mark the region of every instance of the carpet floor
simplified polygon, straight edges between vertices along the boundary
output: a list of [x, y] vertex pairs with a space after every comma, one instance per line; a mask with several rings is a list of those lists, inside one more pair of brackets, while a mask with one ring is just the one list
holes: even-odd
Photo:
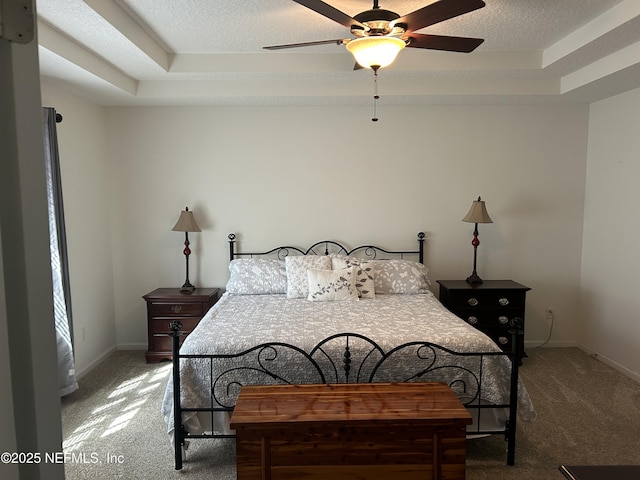
[[[577, 348], [531, 348], [520, 372], [538, 413], [538, 419], [532, 423], [519, 422], [515, 466], [507, 467], [504, 438], [495, 436], [467, 441], [467, 480], [563, 479], [558, 465], [640, 464], [638, 437], [640, 433], [640, 385]], [[115, 479], [161, 480], [178, 478], [194, 480], [235, 480], [235, 441], [230, 439], [192, 441], [182, 471], [174, 471], [173, 451], [160, 410], [161, 401], [171, 370], [170, 363], [146, 364], [140, 351], [118, 351], [79, 381], [80, 389], [62, 399], [62, 413], [66, 480]]]

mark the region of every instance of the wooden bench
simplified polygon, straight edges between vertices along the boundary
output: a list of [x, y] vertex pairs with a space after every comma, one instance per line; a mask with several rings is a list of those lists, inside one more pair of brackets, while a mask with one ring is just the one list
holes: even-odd
[[384, 384], [352, 384], [248, 386], [242, 388], [231, 419], [231, 428], [236, 429], [237, 480], [289, 480], [303, 478], [307, 480], [332, 480], [347, 479], [390, 480], [428, 479], [465, 480], [466, 447], [465, 440], [466, 427], [473, 419], [449, 387], [440, 383], [388, 383]]

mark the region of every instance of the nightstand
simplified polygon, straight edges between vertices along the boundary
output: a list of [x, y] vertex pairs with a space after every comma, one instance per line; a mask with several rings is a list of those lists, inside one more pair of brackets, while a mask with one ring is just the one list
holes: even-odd
[[[522, 319], [524, 328], [526, 293], [530, 288], [511, 280], [486, 280], [480, 284], [470, 284], [463, 280], [438, 280], [440, 301], [446, 308], [484, 333], [497, 343], [505, 351], [512, 351], [512, 337], [509, 331], [510, 327], [509, 323], [513, 318], [518, 317]], [[520, 336], [520, 346], [521, 358], [527, 356], [524, 352], [524, 336]]]
[[180, 338], [182, 343], [188, 334], [193, 330], [207, 311], [217, 302], [221, 294], [221, 290], [217, 288], [197, 288], [190, 294], [181, 294], [178, 288], [159, 288], [143, 296], [147, 304], [148, 330], [148, 349], [145, 354], [146, 362], [151, 363], [172, 359], [172, 340], [170, 336], [169, 323], [174, 320], [179, 320], [183, 326], [182, 330], [185, 335]]

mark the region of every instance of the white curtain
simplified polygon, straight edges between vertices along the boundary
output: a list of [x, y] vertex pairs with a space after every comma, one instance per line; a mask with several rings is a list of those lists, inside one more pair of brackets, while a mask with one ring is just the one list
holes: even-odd
[[60, 396], [66, 395], [76, 390], [78, 386], [75, 375], [75, 364], [73, 350], [71, 306], [66, 241], [58, 149], [56, 125], [57, 118], [61, 120], [61, 116], [56, 113], [55, 108], [43, 108], [43, 124], [47, 178], [48, 208], [50, 239], [50, 247], [53, 287], [55, 324], [58, 356], [58, 366], [60, 385]]

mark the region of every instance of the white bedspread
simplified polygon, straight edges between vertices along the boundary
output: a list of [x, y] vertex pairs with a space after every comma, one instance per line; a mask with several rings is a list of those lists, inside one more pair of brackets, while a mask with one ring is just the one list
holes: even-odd
[[[285, 295], [239, 295], [225, 294], [205, 316], [181, 347], [181, 354], [235, 354], [260, 344], [276, 341], [294, 345], [307, 352], [325, 338], [338, 333], [354, 333], [366, 336], [375, 342], [386, 352], [399, 345], [411, 342], [431, 342], [458, 352], [488, 352], [501, 350], [492, 340], [444, 308], [432, 293], [412, 295], [379, 295], [374, 299], [339, 302], [311, 302], [305, 299], [287, 299]], [[398, 352], [397, 361], [391, 361], [375, 375], [373, 381], [404, 381], [419, 371], [431, 367], [428, 373], [411, 381], [445, 381], [463, 398], [471, 392], [462, 390], [468, 384], [470, 373], [460, 368], [457, 372], [436, 367], [453, 363], [450, 356], [437, 352], [438, 359], [435, 364], [430, 353], [415, 347]], [[201, 359], [184, 359], [181, 365], [182, 407], [211, 406], [210, 363]], [[498, 404], [508, 403], [510, 362], [506, 356], [486, 357], [482, 375], [482, 401]], [[317, 383], [321, 381], [317, 373], [309, 374], [309, 362], [295, 351], [290, 357], [280, 351], [275, 362], [267, 360], [275, 352], [269, 350], [260, 352], [262, 361], [274, 374], [283, 376], [295, 383]], [[524, 385], [520, 381], [518, 408], [520, 418], [525, 421], [534, 421], [536, 414]], [[253, 370], [234, 370], [225, 381], [234, 375], [244, 383], [278, 383], [273, 378]], [[161, 408], [171, 433], [173, 427], [173, 387], [170, 379]], [[216, 398], [224, 405], [234, 405], [239, 388], [226, 388], [227, 383], [215, 386]], [[350, 345], [352, 363], [356, 366], [370, 349], [369, 345], [352, 338]], [[456, 362], [477, 375], [478, 366], [476, 357], [456, 357]], [[214, 376], [238, 365], [235, 360], [222, 360], [214, 365]], [[377, 359], [374, 355], [360, 374], [366, 379]], [[345, 381], [344, 376], [324, 380], [333, 383]], [[343, 354], [342, 347], [334, 354], [338, 360]], [[358, 372], [351, 372], [351, 381]], [[258, 359], [258, 351], [251, 353]]]

